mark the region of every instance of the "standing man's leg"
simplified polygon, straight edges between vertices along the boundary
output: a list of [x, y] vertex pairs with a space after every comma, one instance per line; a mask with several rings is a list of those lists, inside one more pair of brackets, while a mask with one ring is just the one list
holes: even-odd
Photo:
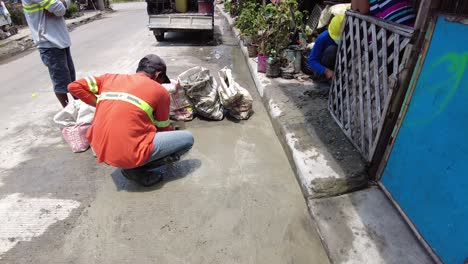
[[[74, 82], [76, 79], [76, 74], [73, 60], [71, 54], [70, 48], [66, 48], [67, 62], [68, 67], [69, 71], [70, 78], [70, 82]], [[72, 95], [73, 98], [76, 99], [78, 99], [77, 98]]]
[[70, 48], [67, 48], [65, 49], [67, 62], [70, 78], [70, 82], [74, 82], [76, 79], [76, 74], [73, 60], [71, 54]]
[[54, 91], [57, 98], [64, 108], [68, 103], [68, 92], [67, 87], [71, 80], [70, 71], [67, 60], [67, 54], [66, 49], [52, 48], [40, 48], [39, 51], [43, 62], [48, 68], [50, 77], [52, 81], [54, 87]]

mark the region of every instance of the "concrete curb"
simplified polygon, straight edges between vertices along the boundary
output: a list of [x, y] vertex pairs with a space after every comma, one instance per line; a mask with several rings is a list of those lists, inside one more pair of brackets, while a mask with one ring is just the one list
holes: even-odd
[[[4, 60], [28, 50], [34, 46], [29, 29], [27, 27], [22, 29], [15, 35], [11, 37], [4, 40], [0, 41], [0, 61]], [[77, 18], [71, 19], [66, 20], [66, 24], [70, 31], [77, 27], [81, 25], [86, 24], [95, 20], [100, 19], [105, 12], [99, 11], [93, 11], [86, 13], [82, 16]]]
[[340, 136], [339, 140], [342, 144], [347, 146], [347, 154], [337, 159], [343, 159], [348, 163], [353, 165], [344, 168], [338, 163], [334, 150], [330, 150], [316, 134], [315, 127], [309, 124], [304, 116], [304, 112], [297, 108], [291, 101], [291, 96], [287, 96], [285, 91], [295, 86], [302, 86], [292, 90], [297, 90], [305, 88], [316, 93], [320, 93], [329, 89], [311, 81], [298, 82], [279, 79], [274, 80], [267, 78], [265, 74], [257, 73], [257, 66], [255, 61], [248, 57], [247, 48], [241, 44], [239, 39], [240, 31], [233, 26], [234, 20], [222, 10], [218, 4], [218, 9], [228, 21], [235, 34], [246, 59], [249, 68], [257, 89], [267, 109], [276, 132], [285, 150], [306, 198], [317, 198], [334, 196], [362, 189], [368, 186], [368, 178], [366, 165], [335, 123], [329, 118], [332, 123], [334, 133]]
[[[247, 48], [241, 44], [238, 36], [240, 32], [235, 28], [233, 19], [218, 5], [218, 9], [228, 21], [234, 32], [245, 57], [257, 89], [267, 110], [276, 133], [283, 146], [293, 168], [306, 200], [312, 220], [320, 236], [329, 258], [332, 263], [422, 263], [434, 263], [395, 208], [379, 188], [373, 187], [368, 188], [367, 168], [357, 152], [353, 153], [354, 147], [345, 151], [348, 155], [341, 157], [354, 165], [343, 168], [336, 163], [337, 156], [323, 142], [319, 134], [304, 116], [304, 111], [297, 111], [304, 106], [293, 101], [300, 87], [294, 87], [294, 82], [282, 80], [272, 80], [257, 72], [256, 62], [248, 57]], [[334, 130], [331, 125], [330, 133], [335, 133], [341, 145], [351, 145], [339, 128]], [[306, 85], [308, 91], [320, 92], [321, 86], [311, 82], [304, 82], [299, 84], [303, 90]], [[327, 108], [323, 106], [319, 109]]]

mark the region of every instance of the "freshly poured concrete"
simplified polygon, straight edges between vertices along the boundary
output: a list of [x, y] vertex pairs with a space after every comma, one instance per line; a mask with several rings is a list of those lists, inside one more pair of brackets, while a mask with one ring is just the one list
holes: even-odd
[[[232, 68], [236, 79], [254, 95], [254, 115], [250, 120], [239, 122], [228, 121], [212, 122], [197, 120], [187, 123], [187, 129], [193, 132], [195, 139], [194, 149], [178, 164], [167, 172], [167, 182], [153, 188], [143, 188], [127, 181], [114, 168], [96, 164], [91, 152], [73, 154], [61, 138], [60, 132], [53, 124], [52, 117], [61, 108], [52, 93], [47, 70], [41, 63], [37, 52], [33, 52], [0, 65], [0, 119], [0, 201], [28, 205], [29, 201], [47, 201], [47, 206], [36, 208], [39, 203], [21, 210], [26, 215], [33, 215], [26, 228], [35, 234], [25, 239], [20, 232], [25, 227], [10, 221], [8, 232], [0, 232], [0, 246], [8, 248], [0, 257], [0, 263], [317, 263], [329, 263], [317, 233], [311, 224], [306, 204], [287, 159], [271, 126], [269, 118], [258, 96], [244, 60], [228, 26], [217, 16], [217, 41], [208, 47], [200, 34], [169, 34], [167, 42], [158, 44], [146, 27], [145, 3], [116, 5], [117, 12], [101, 20], [79, 27], [71, 33], [73, 45], [72, 50], [78, 77], [109, 72], [130, 73], [134, 71], [138, 60], [147, 53], [157, 53], [167, 61], [170, 78], [190, 67], [200, 65], [209, 68], [216, 77], [218, 70], [225, 66]], [[2, 215], [12, 215], [6, 205]], [[4, 226], [5, 217], [0, 217], [0, 225]], [[48, 226], [41, 225], [44, 217]], [[20, 197], [13, 202], [10, 197]]]

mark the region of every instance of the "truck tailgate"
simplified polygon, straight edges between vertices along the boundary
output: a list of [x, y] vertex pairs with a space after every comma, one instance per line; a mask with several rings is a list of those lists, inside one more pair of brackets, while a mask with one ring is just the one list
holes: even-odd
[[206, 15], [195, 13], [182, 13], [180, 14], [169, 14], [149, 15], [149, 23], [148, 25], [149, 29], [182, 29], [205, 30], [209, 30], [213, 29], [213, 15]]

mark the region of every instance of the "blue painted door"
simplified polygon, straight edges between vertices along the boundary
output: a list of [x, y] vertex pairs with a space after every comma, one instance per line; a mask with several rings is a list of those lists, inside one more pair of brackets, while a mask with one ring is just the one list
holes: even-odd
[[428, 243], [445, 263], [462, 264], [468, 257], [468, 65], [468, 25], [447, 21], [445, 17], [439, 17], [434, 30], [431, 43], [407, 111], [395, 142], [382, 178], [382, 183], [389, 191]]

